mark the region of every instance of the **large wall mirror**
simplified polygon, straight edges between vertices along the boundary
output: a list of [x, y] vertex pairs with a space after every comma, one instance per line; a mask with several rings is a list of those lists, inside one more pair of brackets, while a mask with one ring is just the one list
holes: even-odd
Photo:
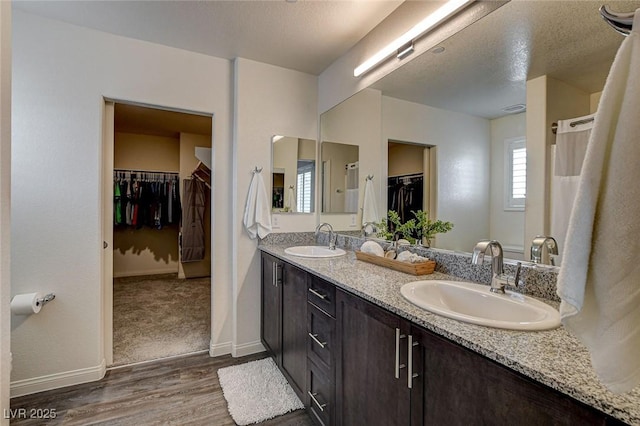
[[[411, 191], [419, 191], [419, 179], [422, 174], [423, 208], [430, 210], [432, 217], [453, 222], [454, 229], [436, 238], [433, 247], [469, 252], [480, 239], [497, 239], [504, 245], [506, 258], [528, 259], [533, 234], [551, 235], [554, 134], [550, 123], [594, 112], [615, 54], [623, 38], [604, 23], [598, 12], [600, 3], [593, 1], [511, 1], [368, 87], [379, 93], [380, 119], [369, 126], [380, 126], [379, 139], [360, 145], [360, 152], [379, 152], [380, 166], [369, 164], [376, 158], [360, 159], [360, 168], [377, 169], [379, 212], [384, 215], [399, 194], [393, 190], [403, 184], [412, 185]], [[336, 110], [342, 110], [340, 122], [356, 121], [363, 113], [340, 104], [322, 115], [336, 122]], [[613, 1], [608, 3], [614, 11], [633, 11], [640, 6], [639, 1]], [[399, 161], [395, 152], [399, 148], [415, 149], [414, 153]], [[552, 235], [560, 241], [564, 236]]]
[[322, 166], [319, 174], [322, 186], [321, 199], [322, 205], [320, 222], [330, 222], [335, 230], [343, 231], [358, 231], [361, 227], [365, 180], [369, 176], [379, 176], [379, 160], [377, 156], [380, 137], [380, 117], [381, 107], [378, 92], [365, 89], [322, 114], [320, 120], [321, 144], [321, 158]]
[[316, 141], [312, 140], [287, 136], [277, 135], [272, 138], [272, 213], [315, 213], [315, 205], [316, 147]]

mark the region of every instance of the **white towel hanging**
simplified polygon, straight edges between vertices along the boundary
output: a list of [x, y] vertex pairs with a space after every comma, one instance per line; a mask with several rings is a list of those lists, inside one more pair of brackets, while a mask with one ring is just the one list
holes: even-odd
[[253, 176], [250, 185], [245, 207], [243, 219], [243, 224], [251, 239], [255, 239], [256, 237], [265, 238], [272, 230], [269, 198], [266, 191], [261, 173], [261, 169], [256, 168], [253, 172]]
[[362, 226], [365, 226], [366, 223], [374, 222], [378, 222], [381, 218], [378, 214], [377, 205], [374, 186], [372, 180], [367, 178], [365, 184], [364, 193], [364, 197], [362, 215]]
[[287, 211], [291, 212], [295, 212], [297, 211], [297, 207], [295, 191], [294, 187], [292, 185], [288, 187], [287, 202], [285, 203], [285, 207]]
[[640, 178], [640, 143], [637, 138], [640, 133], [640, 68], [640, 8], [635, 15], [633, 31], [620, 47], [606, 82], [585, 157], [576, 199], [570, 220], [562, 265], [558, 279], [558, 294], [562, 300], [560, 310], [563, 324], [583, 342], [590, 352], [593, 366], [603, 384], [616, 393], [628, 392], [640, 383], [640, 245], [637, 240], [640, 233]]

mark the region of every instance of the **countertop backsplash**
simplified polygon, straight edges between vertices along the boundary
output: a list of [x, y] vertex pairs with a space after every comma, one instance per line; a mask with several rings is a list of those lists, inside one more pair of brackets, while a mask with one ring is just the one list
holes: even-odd
[[[471, 263], [471, 254], [416, 246], [400, 247], [400, 251], [407, 250], [436, 261], [436, 271], [471, 281], [488, 285], [491, 281], [491, 261], [486, 257], [483, 265], [475, 265]], [[517, 287], [507, 286], [508, 289], [524, 294], [558, 302], [560, 301], [556, 293], [556, 285], [558, 268], [544, 265], [537, 265], [523, 261], [520, 276], [520, 283]], [[276, 233], [271, 233], [264, 239], [259, 241], [264, 244], [305, 245], [328, 245], [329, 233], [325, 231], [321, 231], [316, 239], [314, 232]], [[348, 250], [358, 250], [367, 239], [360, 237], [342, 234], [338, 234], [335, 246]], [[504, 262], [504, 272], [515, 276], [516, 262], [510, 260]], [[389, 246], [391, 242], [376, 241], [385, 249]]]

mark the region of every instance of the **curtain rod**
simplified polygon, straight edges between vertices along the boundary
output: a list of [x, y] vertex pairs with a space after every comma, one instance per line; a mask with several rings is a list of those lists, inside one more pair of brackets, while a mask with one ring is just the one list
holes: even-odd
[[392, 176], [388, 176], [389, 179], [394, 178], [407, 178], [420, 177], [424, 177], [424, 173], [412, 173], [414, 174], [396, 175]]
[[[570, 122], [569, 126], [574, 127], [578, 125], [589, 123], [594, 121], [594, 120], [593, 116], [589, 118], [583, 119]], [[558, 123], [554, 122], [551, 126], [552, 133], [556, 134], [557, 132], [558, 127]]]
[[179, 174], [179, 172], [169, 171], [148, 170], [136, 169], [127, 169], [113, 168], [114, 172], [126, 172], [143, 173], [147, 173], [168, 174]]

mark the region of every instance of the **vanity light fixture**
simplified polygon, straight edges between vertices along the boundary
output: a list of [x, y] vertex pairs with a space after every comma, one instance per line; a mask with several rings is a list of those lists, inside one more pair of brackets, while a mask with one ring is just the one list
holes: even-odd
[[354, 77], [358, 77], [365, 73], [395, 53], [401, 59], [407, 56], [412, 50], [405, 52], [404, 56], [400, 57], [401, 52], [405, 46], [411, 43], [411, 49], [413, 48], [412, 41], [419, 37], [466, 6], [475, 0], [450, 0], [443, 5], [408, 31], [354, 69]]
[[396, 55], [398, 59], [403, 59], [413, 53], [414, 49], [413, 41], [410, 41], [405, 45], [399, 48]]

